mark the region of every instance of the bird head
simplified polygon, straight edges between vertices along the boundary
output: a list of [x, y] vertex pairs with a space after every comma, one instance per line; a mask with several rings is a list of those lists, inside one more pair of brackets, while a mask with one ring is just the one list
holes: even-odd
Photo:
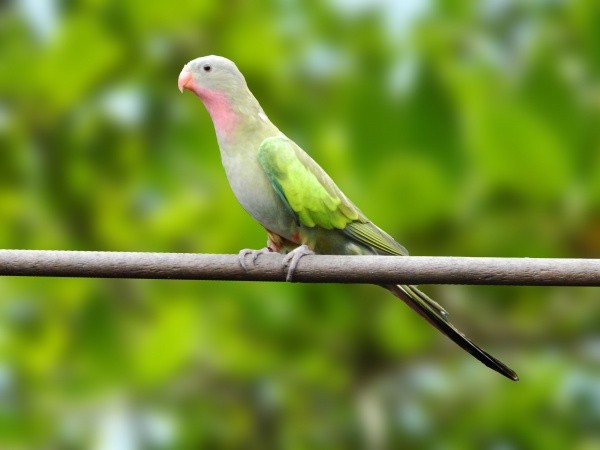
[[238, 128], [240, 124], [245, 124], [244, 130], [251, 124], [264, 123], [268, 121], [258, 102], [249, 90], [244, 77], [233, 62], [223, 57], [211, 55], [195, 59], [187, 63], [182, 70], [178, 79], [178, 86], [181, 91], [185, 89], [192, 91], [202, 100], [212, 119], [219, 139], [229, 139]]
[[210, 100], [216, 96], [220, 97], [224, 96], [228, 99], [234, 98], [238, 94], [247, 91], [247, 87], [246, 82], [242, 74], [233, 62], [223, 57], [211, 55], [194, 59], [186, 64], [179, 75], [178, 82], [178, 86], [181, 92], [185, 89], [192, 91], [205, 102]]

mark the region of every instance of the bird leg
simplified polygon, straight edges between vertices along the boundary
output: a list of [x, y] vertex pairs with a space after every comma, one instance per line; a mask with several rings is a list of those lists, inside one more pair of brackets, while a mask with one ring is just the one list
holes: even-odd
[[250, 249], [243, 249], [239, 251], [238, 256], [239, 265], [247, 271], [248, 270], [248, 266], [245, 261], [246, 256], [252, 255], [251, 261], [253, 266], [254, 265], [258, 257], [262, 254], [273, 252], [274, 251], [268, 246], [258, 250]]
[[286, 281], [291, 282], [299, 261], [303, 256], [316, 254], [305, 244], [303, 244], [295, 248], [291, 251], [285, 255], [283, 262], [283, 268], [287, 267], [287, 272]]

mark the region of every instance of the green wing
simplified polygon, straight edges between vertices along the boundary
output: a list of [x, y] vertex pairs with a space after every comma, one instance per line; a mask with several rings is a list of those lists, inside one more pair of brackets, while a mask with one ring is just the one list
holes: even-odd
[[296, 218], [298, 223], [311, 228], [317, 226], [328, 230], [337, 229], [341, 230], [350, 238], [364, 245], [370, 246], [380, 252], [388, 254], [406, 255], [408, 251], [391, 237], [368, 220], [360, 210], [346, 197], [325, 172], [312, 158], [286, 137], [272, 137], [264, 140], [258, 150], [258, 159], [274, 188], [284, 204]]

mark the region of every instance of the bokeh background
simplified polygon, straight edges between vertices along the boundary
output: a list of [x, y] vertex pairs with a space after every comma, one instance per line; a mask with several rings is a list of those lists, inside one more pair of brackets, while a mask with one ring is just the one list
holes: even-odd
[[[591, 257], [600, 256], [600, 3], [593, 1], [528, 0], [440, 1], [346, 0], [200, 1], [150, 2], [138, 0], [15, 0], [0, 3], [0, 248], [225, 253], [264, 246], [265, 234], [236, 203], [221, 168], [212, 122], [197, 97], [177, 92], [177, 75], [188, 59], [218, 53], [235, 60], [269, 117], [318, 161], [363, 211], [417, 255]], [[130, 449], [207, 448], [280, 448], [591, 449], [600, 447], [600, 290], [588, 288], [425, 286], [425, 290], [446, 305], [461, 330], [520, 372], [521, 381], [514, 384], [482, 366], [430, 327], [384, 290], [369, 286], [169, 281], [0, 278], [0, 444], [1, 448]]]

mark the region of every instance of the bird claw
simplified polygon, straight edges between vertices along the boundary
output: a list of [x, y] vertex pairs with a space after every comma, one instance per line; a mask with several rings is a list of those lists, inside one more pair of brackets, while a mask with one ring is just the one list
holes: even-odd
[[307, 245], [303, 244], [286, 254], [283, 260], [283, 267], [287, 269], [286, 281], [290, 282], [293, 281], [293, 275], [297, 267], [299, 261], [303, 256], [315, 254]]
[[270, 247], [265, 247], [259, 250], [249, 249], [242, 249], [238, 254], [238, 260], [241, 267], [247, 271], [249, 268], [245, 261], [246, 256], [252, 255], [251, 261], [253, 265], [254, 265], [258, 257], [262, 254], [271, 252]]

